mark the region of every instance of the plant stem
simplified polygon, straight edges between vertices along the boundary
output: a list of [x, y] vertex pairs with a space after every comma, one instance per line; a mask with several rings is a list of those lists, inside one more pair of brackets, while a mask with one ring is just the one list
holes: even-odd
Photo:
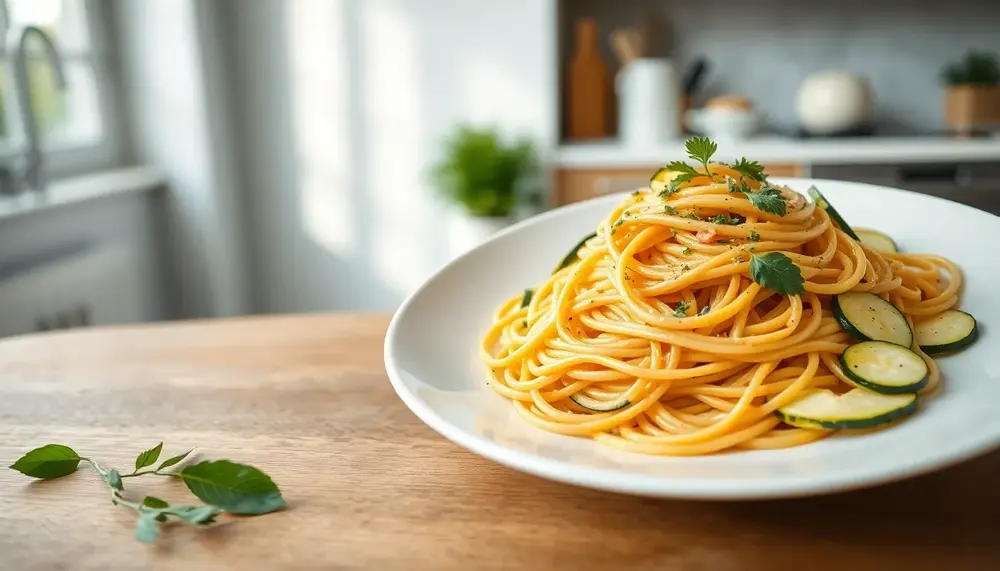
[[141, 472], [129, 474], [122, 474], [121, 477], [122, 479], [127, 478], [140, 476], [147, 475], [154, 475], [166, 477], [180, 477], [174, 473], [165, 473], [154, 470], [152, 471]]
[[103, 478], [107, 476], [107, 471], [100, 467], [100, 465], [95, 461], [89, 458], [85, 457], [80, 457], [81, 460], [90, 463], [95, 470]]

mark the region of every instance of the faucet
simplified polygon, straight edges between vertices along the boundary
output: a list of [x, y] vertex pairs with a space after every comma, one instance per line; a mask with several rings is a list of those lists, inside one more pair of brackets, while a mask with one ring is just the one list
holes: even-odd
[[62, 59], [52, 39], [40, 27], [29, 26], [14, 27], [8, 32], [7, 43], [7, 57], [10, 64], [10, 82], [13, 86], [26, 148], [24, 150], [24, 182], [29, 190], [44, 191], [45, 185], [42, 175], [42, 160], [41, 145], [35, 111], [33, 107], [27, 67], [29, 57], [27, 49], [28, 39], [34, 36], [43, 48], [53, 73], [56, 86], [63, 92], [67, 86]]

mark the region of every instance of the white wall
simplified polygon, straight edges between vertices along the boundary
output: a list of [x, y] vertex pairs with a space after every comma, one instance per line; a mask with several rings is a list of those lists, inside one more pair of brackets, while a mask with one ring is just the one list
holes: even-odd
[[212, 42], [215, 35], [214, 4], [195, 0], [115, 0], [113, 7], [115, 28], [132, 152], [136, 162], [158, 166], [170, 177], [166, 204], [171, 255], [164, 265], [167, 275], [173, 276], [174, 304], [181, 317], [236, 315], [249, 309], [247, 281], [241, 235], [241, 210], [235, 166], [227, 86], [221, 72], [221, 48]]
[[256, 308], [268, 312], [365, 308], [392, 309], [449, 257], [446, 211], [434, 199], [425, 177], [429, 163], [436, 158], [441, 139], [457, 120], [490, 121], [535, 136], [544, 146], [555, 138], [555, 0], [223, 0], [222, 7], [228, 69], [237, 93], [239, 161], [250, 207], [248, 231]]

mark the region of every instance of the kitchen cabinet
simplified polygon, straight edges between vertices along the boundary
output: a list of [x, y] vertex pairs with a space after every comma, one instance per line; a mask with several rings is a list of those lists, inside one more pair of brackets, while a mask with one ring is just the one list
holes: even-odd
[[[584, 168], [561, 168], [556, 171], [556, 190], [554, 194], [554, 205], [559, 206], [590, 199], [609, 194], [632, 191], [647, 185], [653, 173], [663, 165], [657, 164], [641, 167], [588, 169]], [[788, 177], [804, 176], [806, 171], [803, 165], [791, 163], [764, 164], [766, 172], [771, 176]]]
[[80, 202], [27, 210], [0, 216], [0, 308], [0, 337], [65, 328], [134, 323], [160, 320], [166, 317], [161, 275], [156, 202], [152, 190], [107, 196]]

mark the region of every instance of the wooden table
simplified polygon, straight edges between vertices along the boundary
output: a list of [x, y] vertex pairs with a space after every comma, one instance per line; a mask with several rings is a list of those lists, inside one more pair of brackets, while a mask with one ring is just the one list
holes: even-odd
[[[603, 493], [551, 482], [493, 464], [450, 443], [419, 422], [396, 397], [384, 373], [381, 344], [388, 318], [377, 314], [273, 317], [107, 329], [17, 338], [0, 342], [0, 461], [6, 466], [28, 449], [50, 442], [64, 443], [113, 466], [130, 466], [136, 453], [163, 440], [166, 455], [197, 447], [204, 458], [228, 458], [256, 465], [274, 477], [289, 504], [289, 510], [254, 518], [225, 517], [212, 528], [169, 527], [155, 546], [133, 540], [134, 513], [111, 505], [102, 483], [86, 468], [62, 480], [36, 483], [11, 470], [0, 470], [0, 567], [3, 571], [155, 569], [197, 570], [426, 569], [571, 569], [796, 570], [1000, 570], [1000, 455], [991, 455], [933, 475], [872, 490], [802, 500], [737, 503], [660, 501]], [[179, 499], [190, 495], [179, 483], [157, 478], [127, 480], [130, 492]]]

